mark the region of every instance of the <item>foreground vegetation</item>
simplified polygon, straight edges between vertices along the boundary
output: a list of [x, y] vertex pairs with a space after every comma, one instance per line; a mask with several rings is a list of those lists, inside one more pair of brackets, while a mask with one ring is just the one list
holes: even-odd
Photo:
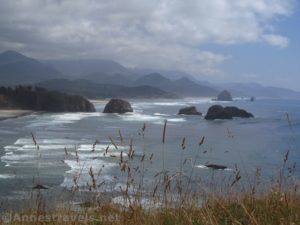
[[[262, 171], [258, 168], [253, 178], [244, 183], [240, 170], [236, 167], [233, 171], [232, 176], [206, 182], [194, 176], [193, 168], [189, 174], [185, 174], [183, 168], [187, 161], [182, 157], [182, 163], [178, 171], [170, 172], [164, 169], [164, 163], [161, 170], [154, 177], [155, 182], [149, 187], [144, 181], [145, 167], [147, 159], [152, 164], [153, 153], [149, 156], [144, 154], [139, 158], [135, 157], [134, 142], [130, 140], [126, 155], [121, 152], [117, 160], [119, 160], [120, 172], [125, 179], [126, 185], [121, 189], [120, 202], [112, 201], [112, 198], [107, 198], [106, 188], [102, 188], [102, 184], [97, 182], [97, 176], [92, 167], [89, 172], [90, 180], [86, 186], [91, 194], [89, 197], [83, 198], [79, 208], [71, 205], [58, 203], [48, 207], [43, 197], [42, 190], [38, 189], [33, 194], [34, 203], [27, 209], [21, 212], [7, 212], [1, 222], [5, 224], [94, 224], [129, 225], [134, 224], [157, 225], [266, 225], [295, 225], [300, 224], [300, 184], [296, 174], [296, 164], [289, 164], [289, 150], [283, 158], [282, 165], [276, 177], [268, 180], [260, 176]], [[119, 130], [119, 140], [118, 145], [113, 138], [109, 137], [111, 144], [116, 149], [124, 143], [124, 138]], [[74, 177], [73, 194], [80, 193], [78, 182], [80, 175]], [[162, 144], [166, 143], [167, 121], [163, 128]], [[185, 151], [186, 146], [184, 137], [181, 146], [181, 150]], [[144, 137], [146, 126], [145, 124], [139, 133]], [[206, 137], [201, 137], [199, 147], [204, 143]], [[39, 150], [38, 143], [33, 134], [33, 141]], [[79, 162], [80, 157], [75, 149], [74, 154]], [[91, 151], [95, 151], [96, 141]], [[66, 158], [71, 154], [66, 150]], [[195, 165], [195, 161], [190, 163]]]
[[133, 224], [158, 225], [175, 225], [179, 224], [190, 225], [226, 225], [233, 224], [240, 225], [281, 224], [283, 225], [300, 224], [300, 197], [296, 189], [284, 192], [275, 189], [270, 191], [264, 196], [256, 196], [250, 193], [242, 193], [240, 197], [233, 196], [217, 197], [210, 197], [200, 206], [186, 203], [176, 207], [172, 207], [169, 205], [164, 205], [157, 208], [147, 209], [136, 203], [126, 207], [110, 203], [95, 205], [86, 205], [80, 212], [70, 209], [63, 209], [59, 208], [52, 211], [44, 211], [40, 209], [33, 209], [16, 216], [12, 213], [13, 220], [8, 224], [90, 224], [100, 224], [129, 225]]

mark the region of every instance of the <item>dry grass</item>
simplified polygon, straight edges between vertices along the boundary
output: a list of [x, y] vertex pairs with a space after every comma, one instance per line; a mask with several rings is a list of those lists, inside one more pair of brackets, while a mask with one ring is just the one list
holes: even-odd
[[[164, 170], [164, 164], [161, 171], [157, 172], [154, 177], [155, 183], [150, 187], [144, 187], [145, 165], [152, 165], [153, 153], [148, 155], [144, 154], [138, 159], [139, 165], [132, 163], [136, 158], [133, 140], [129, 139], [128, 153], [121, 151], [119, 159], [120, 175], [125, 177], [126, 185], [121, 194], [124, 204], [101, 200], [102, 191], [97, 182], [97, 176], [91, 166], [89, 170], [90, 181], [87, 185], [94, 198], [82, 199], [83, 203], [79, 209], [68, 205], [62, 206], [58, 204], [49, 210], [45, 208], [46, 203], [40, 191], [37, 191], [35, 204], [31, 205], [29, 209], [24, 212], [9, 212], [13, 218], [7, 224], [83, 224], [99, 224], [129, 225], [134, 224], [157, 225], [261, 225], [295, 225], [300, 224], [300, 196], [298, 179], [294, 177], [295, 167], [288, 168], [287, 164], [289, 160], [289, 150], [284, 157], [282, 167], [278, 175], [278, 179], [273, 179], [269, 182], [257, 182], [261, 179], [259, 168], [257, 171], [253, 183], [241, 183], [242, 177], [240, 171], [236, 166], [233, 176], [224, 179], [220, 188], [218, 182], [209, 182], [208, 190], [203, 187], [207, 187], [207, 183], [195, 180], [193, 167], [189, 174], [184, 174], [183, 167], [187, 160], [183, 158], [183, 153], [187, 147], [185, 137], [179, 147], [182, 152], [180, 170], [172, 173]], [[78, 180], [81, 174], [74, 177], [74, 185], [72, 189], [74, 193], [79, 191]], [[163, 148], [166, 141], [167, 120], [163, 126], [162, 142]], [[118, 146], [115, 140], [109, 135], [109, 139], [113, 147], [118, 151]], [[124, 145], [125, 141], [120, 129], [119, 132], [120, 144]], [[32, 133], [32, 139], [38, 150], [38, 142]], [[79, 152], [75, 148], [76, 159], [78, 163], [80, 159]], [[145, 123], [140, 134], [144, 138], [146, 127]], [[70, 150], [64, 149], [66, 158], [70, 156]], [[205, 141], [204, 135], [199, 143], [199, 149]], [[100, 142], [96, 140], [91, 150], [95, 153], [95, 146]], [[147, 205], [143, 202], [145, 198], [149, 199]], [[2, 218], [2, 224], [6, 220]], [[107, 154], [108, 146], [105, 151]]]

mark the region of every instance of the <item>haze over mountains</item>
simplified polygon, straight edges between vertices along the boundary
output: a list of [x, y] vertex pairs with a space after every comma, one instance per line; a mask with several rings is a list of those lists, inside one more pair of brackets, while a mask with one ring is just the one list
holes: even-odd
[[59, 71], [40, 62], [34, 59], [25, 56], [14, 51], [4, 51], [0, 56], [0, 81], [1, 85], [15, 85], [23, 83], [33, 83], [48, 79], [51, 79], [60, 77], [63, 75]]
[[91, 99], [112, 98], [120, 97], [125, 98], [174, 98], [179, 96], [177, 96], [169, 93], [160, 89], [150, 86], [142, 86], [130, 87], [118, 85], [110, 84], [103, 84], [92, 82], [88, 80], [80, 79], [73, 80], [63, 79], [54, 79], [46, 81], [37, 84], [37, 86], [46, 88], [50, 90], [54, 90], [71, 94], [81, 95]]
[[7, 51], [0, 54], [0, 86], [12, 86], [20, 84], [35, 84], [49, 89], [62, 91], [67, 93], [78, 94], [91, 98], [106, 98], [115, 97], [138, 98], [163, 98], [186, 97], [213, 97], [217, 95], [220, 90], [227, 89], [236, 97], [247, 97], [251, 96], [262, 97], [291, 98], [300, 98], [300, 93], [286, 88], [267, 87], [254, 83], [236, 83], [212, 84], [208, 82], [199, 81], [194, 77], [184, 72], [178, 71], [157, 71], [154, 69], [135, 69], [127, 68], [120, 64], [111, 60], [54, 60], [40, 61], [23, 55], [14, 51]]

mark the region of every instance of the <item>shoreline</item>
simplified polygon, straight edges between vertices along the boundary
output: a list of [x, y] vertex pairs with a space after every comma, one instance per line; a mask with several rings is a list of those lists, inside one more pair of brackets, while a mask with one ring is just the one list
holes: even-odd
[[8, 109], [1, 109], [0, 112], [0, 121], [3, 121], [9, 119], [17, 119], [17, 118], [33, 114], [34, 112], [35, 114], [35, 111], [29, 110], [24, 110], [12, 109], [14, 110]]

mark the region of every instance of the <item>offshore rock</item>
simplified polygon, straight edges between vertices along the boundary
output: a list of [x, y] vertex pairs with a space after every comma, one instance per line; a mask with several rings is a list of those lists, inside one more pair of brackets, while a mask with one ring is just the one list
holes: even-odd
[[190, 106], [192, 107], [181, 108], [178, 113], [179, 115], [183, 114], [184, 115], [197, 115], [201, 116], [203, 114], [200, 112], [198, 112], [195, 106]]
[[104, 109], [103, 113], [120, 113], [120, 114], [128, 112], [133, 112], [133, 110], [130, 103], [127, 101], [120, 99], [111, 99], [106, 105]]
[[223, 119], [232, 119], [233, 117], [248, 118], [254, 117], [252, 114], [242, 109], [240, 109], [234, 106], [226, 107], [225, 108], [220, 105], [214, 105], [209, 108], [207, 113], [205, 117], [206, 120]]

